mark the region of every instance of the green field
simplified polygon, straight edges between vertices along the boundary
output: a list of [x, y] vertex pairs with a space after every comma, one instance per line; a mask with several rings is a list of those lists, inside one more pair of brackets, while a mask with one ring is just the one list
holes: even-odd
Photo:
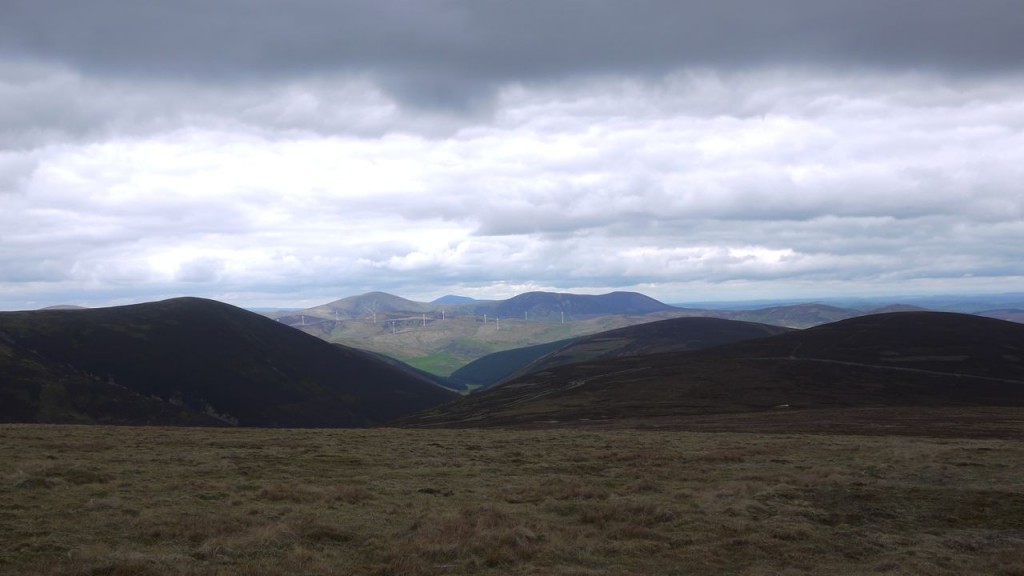
[[390, 575], [493, 574], [611, 575], [698, 574], [1024, 574], [1024, 444], [1012, 440], [626, 431], [395, 430], [291, 430], [73, 427], [34, 425], [0, 426], [0, 574], [367, 574]]

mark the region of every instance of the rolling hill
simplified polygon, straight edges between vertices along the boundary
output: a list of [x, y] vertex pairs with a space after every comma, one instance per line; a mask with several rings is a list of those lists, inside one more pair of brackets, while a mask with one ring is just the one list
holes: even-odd
[[[372, 319], [376, 316], [383, 318], [396, 314], [401, 316], [416, 315], [427, 313], [431, 314], [440, 309], [436, 305], [412, 301], [390, 294], [382, 292], [371, 292], [362, 295], [345, 298], [306, 310], [299, 313], [316, 318], [320, 318], [332, 320], [344, 319]], [[294, 317], [297, 313], [292, 313], [288, 315]]]
[[720, 414], [856, 408], [1011, 406], [1024, 406], [1024, 325], [971, 315], [930, 312], [902, 312], [858, 317], [804, 330], [692, 352], [670, 352], [584, 362], [539, 370], [448, 405], [402, 421], [413, 426], [511, 426], [574, 422], [652, 422]]
[[697, 311], [698, 315], [781, 326], [792, 328], [806, 328], [850, 318], [865, 315], [866, 312], [855, 309], [815, 303], [800, 304], [772, 307], [750, 310], [731, 310]]
[[304, 310], [268, 315], [281, 322], [327, 341], [381, 353], [441, 376], [447, 376], [474, 360], [491, 353], [547, 343], [615, 328], [660, 319], [675, 314], [678, 309], [637, 293], [619, 292], [601, 295], [585, 295], [531, 292], [507, 300], [495, 301], [460, 299], [446, 303], [430, 303], [416, 302], [381, 292], [372, 292]]
[[371, 425], [450, 401], [455, 395], [408, 371], [399, 370], [366, 352], [333, 345], [259, 315], [223, 303], [193, 298], [181, 298], [159, 302], [111, 308], [0, 313], [0, 421], [315, 427]]
[[582, 319], [612, 315], [641, 315], [674, 310], [675, 308], [639, 293], [631, 292], [616, 292], [600, 295], [583, 295], [545, 292], [527, 292], [509, 299], [485, 305], [476, 305], [472, 308], [478, 313], [489, 310], [498, 316], [512, 318], [527, 318], [559, 320], [568, 319]]
[[[476, 300], [455, 296], [443, 297], [431, 303], [417, 302], [380, 292], [372, 292], [304, 310], [267, 314], [286, 324], [328, 341], [381, 353], [442, 377], [447, 377], [488, 354], [535, 346], [637, 324], [678, 317], [705, 317], [750, 322], [802, 329], [863, 315], [900, 311], [924, 311], [917, 306], [871, 301], [860, 302], [860, 308], [819, 303], [788, 304], [756, 308], [722, 309], [687, 308], [669, 305], [635, 292], [615, 292], [599, 295], [585, 295], [544, 292], [529, 292], [504, 300]], [[1012, 309], [993, 309], [983, 315], [1018, 321], [1024, 317]]]
[[492, 354], [479, 359], [452, 374], [452, 378], [480, 388], [487, 388], [509, 379], [533, 372], [550, 369], [560, 365], [620, 357], [675, 351], [693, 350], [788, 332], [787, 328], [754, 323], [703, 317], [684, 317], [638, 324], [559, 342]]
[[495, 352], [477, 359], [455, 371], [449, 376], [449, 380], [468, 388], [480, 389], [489, 387], [511, 376], [529, 364], [578, 340], [577, 337], [563, 340]]

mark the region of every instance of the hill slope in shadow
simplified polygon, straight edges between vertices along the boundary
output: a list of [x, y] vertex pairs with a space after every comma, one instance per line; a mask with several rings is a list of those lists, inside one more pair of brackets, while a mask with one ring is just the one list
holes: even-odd
[[319, 427], [324, 426], [366, 426], [435, 406], [456, 396], [411, 373], [402, 371], [365, 352], [328, 343], [254, 313], [219, 302], [194, 298], [180, 298], [159, 302], [111, 308], [0, 313], [0, 420], [11, 421]]
[[446, 406], [402, 421], [413, 426], [512, 426], [549, 423], [658, 419], [761, 411], [887, 407], [1024, 406], [1024, 325], [964, 314], [928, 312], [904, 312], [859, 317], [809, 329], [697, 351], [650, 354], [577, 363], [536, 371]]
[[481, 358], [452, 375], [462, 378], [475, 378], [472, 383], [485, 388], [534, 372], [551, 369], [561, 365], [664, 352], [694, 350], [789, 332], [788, 328], [747, 322], [705, 317], [683, 317], [656, 321], [624, 327], [555, 343], [496, 353]]

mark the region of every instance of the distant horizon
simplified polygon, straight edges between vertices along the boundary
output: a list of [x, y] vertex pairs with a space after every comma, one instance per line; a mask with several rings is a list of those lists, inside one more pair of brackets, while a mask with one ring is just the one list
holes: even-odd
[[628, 292], [640, 294], [672, 306], [715, 309], [720, 308], [782, 305], [819, 303], [832, 304], [838, 302], [874, 304], [911, 304], [940, 300], [951, 300], [956, 301], [1018, 299], [1024, 304], [1024, 290], [1015, 290], [979, 292], [897, 294], [858, 294], [838, 295], [762, 297], [727, 299], [704, 299], [682, 300], [662, 299], [639, 290], [576, 291], [575, 290], [527, 290], [507, 297], [489, 298], [472, 297], [451, 292], [432, 298], [417, 298], [383, 290], [371, 290], [330, 298], [310, 304], [264, 304], [246, 305], [223, 298], [193, 294], [166, 295], [145, 299], [86, 304], [81, 301], [64, 301], [23, 308], [4, 308], [0, 311], [26, 311], [65, 306], [88, 308], [102, 308], [138, 304], [185, 297], [205, 298], [219, 301], [249, 310], [262, 312], [275, 311], [305, 310], [340, 300], [357, 297], [376, 292], [380, 292], [418, 303], [433, 303], [437, 300], [449, 296], [468, 298], [479, 301], [501, 301], [530, 292], [539, 292], [580, 295], [601, 295], [617, 292]]

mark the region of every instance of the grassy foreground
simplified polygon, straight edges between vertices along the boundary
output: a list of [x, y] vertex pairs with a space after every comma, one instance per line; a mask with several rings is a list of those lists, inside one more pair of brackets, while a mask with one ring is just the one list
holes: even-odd
[[270, 430], [80, 427], [2, 425], [0, 435], [0, 574], [366, 574], [389, 575], [478, 574], [610, 575], [729, 574], [1024, 574], [1024, 443], [1005, 440], [629, 431], [379, 430]]

